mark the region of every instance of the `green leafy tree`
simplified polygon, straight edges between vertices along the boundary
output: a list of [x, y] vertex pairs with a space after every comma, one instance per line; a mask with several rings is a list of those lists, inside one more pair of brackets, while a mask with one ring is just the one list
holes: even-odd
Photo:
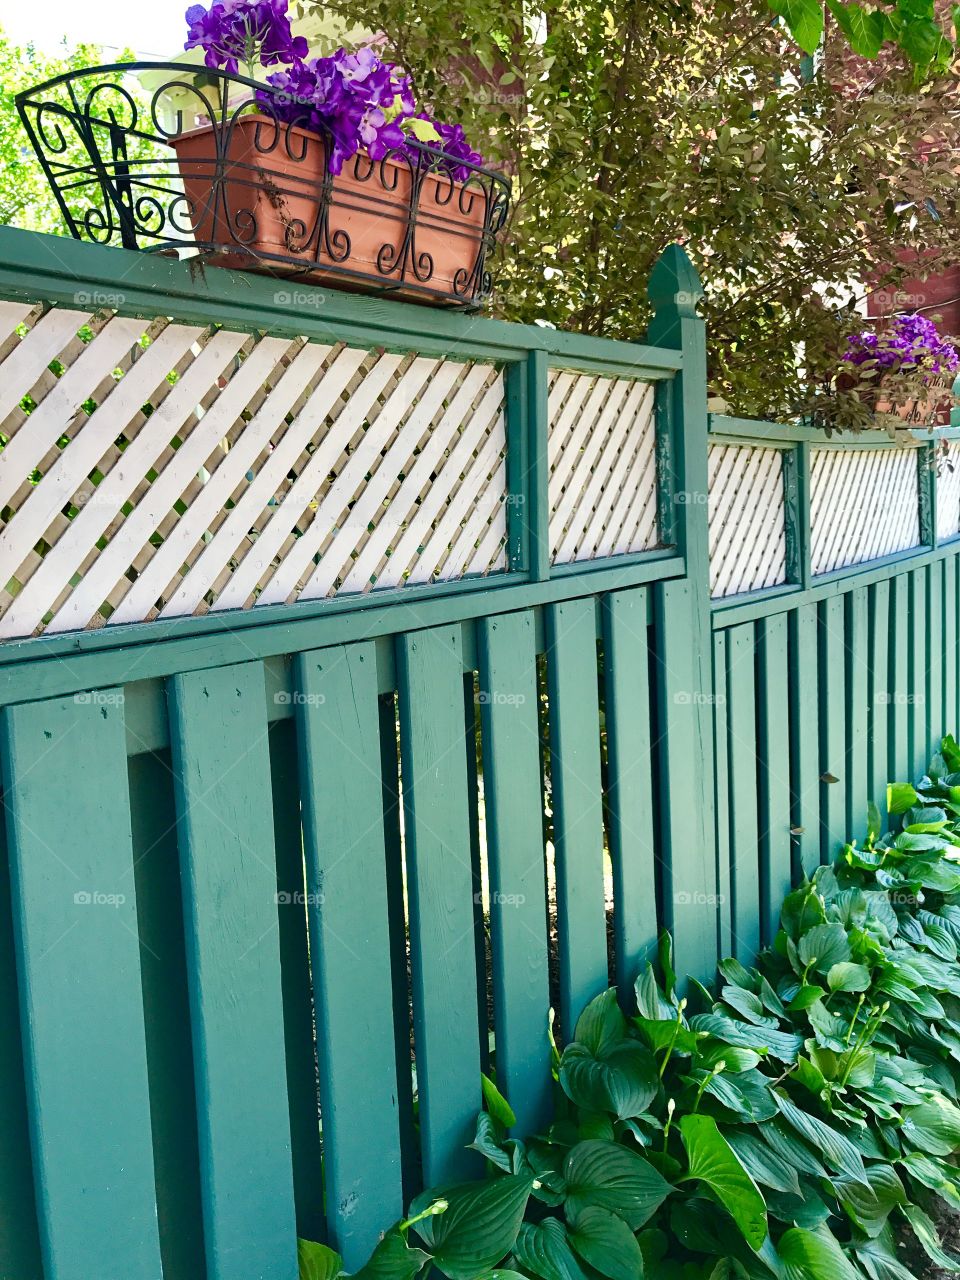
[[896, 290], [908, 271], [901, 252], [912, 249], [930, 274], [960, 258], [956, 160], [960, 136], [956, 77], [932, 77], [919, 84], [908, 60], [888, 50], [881, 63], [858, 63], [834, 22], [813, 76], [764, 3], [639, 3], [635, 0], [547, 0], [532, 7], [501, 0], [336, 0], [322, 9], [385, 34], [389, 52], [413, 75], [416, 91], [443, 118], [459, 120], [485, 155], [514, 175], [514, 206], [498, 271], [497, 311], [502, 316], [624, 338], [638, 338], [648, 319], [645, 290], [650, 268], [668, 242], [684, 242], [705, 281], [712, 389], [740, 414], [779, 416], [801, 411], [834, 364], [845, 333], [860, 323], [853, 304], [856, 281]]
[[[920, 76], [932, 70], [942, 72], [947, 70], [956, 51], [951, 24], [956, 22], [957, 5], [940, 5], [939, 15], [934, 0], [886, 0], [879, 4], [845, 3], [841, 0], [827, 0], [826, 9], [833, 17], [852, 50], [863, 57], [874, 58], [883, 50], [895, 49], [902, 53]], [[808, 54], [816, 52], [824, 33], [825, 7], [821, 0], [768, 0], [770, 9], [780, 16], [797, 44]]]
[[[70, 51], [64, 46], [63, 56], [46, 56], [31, 45], [19, 46], [12, 44], [0, 27], [0, 224], [15, 225], [28, 229], [64, 235], [66, 228], [58, 206], [24, 130], [14, 103], [15, 95], [22, 90], [64, 73], [102, 63], [101, 51], [97, 46], [83, 44]], [[87, 159], [78, 139], [70, 144], [80, 164]]]

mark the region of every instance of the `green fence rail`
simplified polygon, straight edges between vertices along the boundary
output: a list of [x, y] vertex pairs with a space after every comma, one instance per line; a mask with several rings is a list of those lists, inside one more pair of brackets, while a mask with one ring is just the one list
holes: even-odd
[[[482, 1165], [469, 1143], [485, 1068], [531, 1125], [549, 1117], [548, 1009], [556, 1007], [561, 1039], [584, 1002], [613, 980], [628, 988], [663, 926], [674, 930], [678, 969], [706, 979], [720, 953], [750, 954], [771, 932], [783, 886], [864, 826], [861, 800], [922, 765], [935, 738], [958, 721], [959, 540], [940, 538], [937, 444], [924, 437], [911, 455], [917, 545], [823, 574], [813, 573], [811, 487], [833, 481], [811, 432], [708, 418], [699, 283], [681, 251], [668, 250], [650, 284], [656, 314], [645, 345], [614, 343], [299, 286], [295, 309], [268, 279], [0, 228], [0, 302], [58, 309], [107, 307], [113, 315], [355, 347], [493, 364], [505, 375], [505, 561], [497, 572], [315, 599], [191, 613], [73, 631], [44, 629], [0, 643], [0, 749], [4, 795], [0, 911], [0, 1276], [21, 1280], [296, 1280], [295, 1235], [333, 1242], [354, 1269], [421, 1186], [470, 1175]], [[621, 380], [654, 388], [656, 536], [634, 551], [558, 561], [556, 410], [575, 374], [590, 379], [583, 404]], [[711, 600], [711, 447], [776, 447], [782, 500], [764, 542], [783, 551], [782, 582]], [[94, 416], [71, 423], [36, 476], [6, 476], [28, 490], [3, 517], [10, 538], [61, 480]], [[15, 410], [0, 468], [23, 465], [9, 441], [40, 426]], [[0, 346], [0, 389], [29, 340]], [[606, 508], [587, 477], [576, 493], [599, 524]], [[76, 505], [55, 511], [59, 539], [77, 536]], [[25, 574], [10, 558], [4, 568], [11, 609]], [[116, 524], [96, 543], [94, 562], [123, 530]], [[883, 439], [856, 442], [880, 452], [900, 446]]]

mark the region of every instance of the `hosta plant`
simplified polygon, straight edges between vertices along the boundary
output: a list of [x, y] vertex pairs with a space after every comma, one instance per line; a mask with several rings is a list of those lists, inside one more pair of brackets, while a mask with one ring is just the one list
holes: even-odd
[[[488, 1176], [478, 1182], [426, 1191], [412, 1204], [409, 1218], [387, 1233], [361, 1274], [365, 1280], [410, 1280], [429, 1263], [452, 1280], [635, 1280], [644, 1275], [660, 1280], [854, 1280], [910, 1280], [901, 1244], [912, 1235], [937, 1267], [960, 1270], [939, 1239], [936, 1222], [945, 1210], [960, 1209], [960, 1179], [954, 1160], [960, 1139], [960, 746], [950, 739], [919, 784], [891, 786], [889, 805], [895, 829], [883, 836], [875, 809], [865, 847], [846, 844], [833, 867], [822, 867], [786, 898], [775, 942], [751, 968], [733, 957], [720, 963], [715, 993], [693, 981], [680, 997], [668, 938], [661, 939], [659, 977], [650, 966], [636, 982], [633, 1006], [624, 1012], [613, 989], [596, 997], [581, 1015], [571, 1042], [555, 1056], [556, 1117], [547, 1131], [524, 1140], [509, 1136], [517, 1118], [489, 1079], [473, 1146], [486, 1157]], [[338, 1255], [324, 1246], [300, 1242], [304, 1280], [332, 1280], [343, 1271]]]

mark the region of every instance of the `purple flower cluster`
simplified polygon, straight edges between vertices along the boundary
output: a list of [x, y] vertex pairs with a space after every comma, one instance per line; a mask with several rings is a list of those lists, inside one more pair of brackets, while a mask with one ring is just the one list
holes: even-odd
[[362, 149], [374, 161], [396, 153], [415, 163], [419, 154], [410, 141], [414, 137], [443, 152], [442, 169], [456, 181], [466, 181], [483, 157], [469, 146], [460, 125], [446, 125], [417, 110], [409, 80], [366, 47], [352, 54], [341, 48], [334, 55], [306, 60], [307, 44], [302, 37], [293, 38], [286, 12], [288, 0], [215, 0], [209, 12], [197, 4], [186, 12], [190, 35], [184, 48], [202, 47], [207, 65], [236, 73], [241, 61], [250, 68], [258, 58], [263, 65], [289, 64], [266, 79], [274, 93], [257, 92], [257, 99], [264, 107], [287, 122], [327, 133], [332, 139], [329, 167], [334, 176], [342, 171], [343, 164]]
[[848, 346], [843, 358], [850, 364], [861, 366], [870, 361], [877, 370], [908, 371], [921, 367], [931, 375], [955, 374], [960, 368], [960, 354], [952, 343], [940, 336], [934, 323], [919, 313], [895, 316], [890, 326], [880, 332], [864, 332], [848, 336]]
[[264, 66], [294, 62], [308, 53], [307, 41], [302, 37], [293, 38], [287, 13], [287, 0], [217, 0], [208, 11], [200, 4], [192, 5], [185, 13], [189, 34], [184, 49], [201, 48], [205, 53], [205, 64], [212, 68], [222, 67], [235, 75], [241, 62], [250, 70], [258, 59]]

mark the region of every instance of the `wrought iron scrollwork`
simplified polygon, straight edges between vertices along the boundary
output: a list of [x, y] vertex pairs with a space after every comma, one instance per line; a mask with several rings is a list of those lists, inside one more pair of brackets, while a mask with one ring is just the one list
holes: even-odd
[[509, 209], [509, 183], [500, 173], [458, 160], [456, 178], [444, 153], [415, 139], [375, 161], [362, 152], [344, 162], [341, 173], [331, 172], [332, 137], [316, 114], [278, 90], [239, 75], [175, 63], [133, 62], [72, 71], [16, 96], [18, 111], [73, 237], [145, 251], [203, 257], [207, 262], [476, 308], [491, 291], [490, 256]]

